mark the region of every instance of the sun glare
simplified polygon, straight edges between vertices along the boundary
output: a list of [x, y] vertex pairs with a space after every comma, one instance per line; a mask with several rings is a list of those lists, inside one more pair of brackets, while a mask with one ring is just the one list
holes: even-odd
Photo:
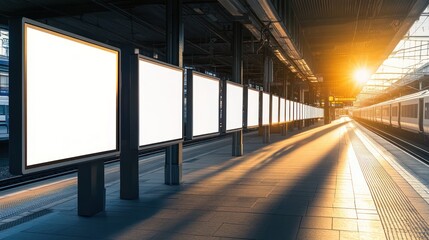
[[356, 70], [354, 74], [354, 78], [359, 84], [363, 84], [367, 82], [370, 78], [370, 73], [367, 69], [363, 68]]

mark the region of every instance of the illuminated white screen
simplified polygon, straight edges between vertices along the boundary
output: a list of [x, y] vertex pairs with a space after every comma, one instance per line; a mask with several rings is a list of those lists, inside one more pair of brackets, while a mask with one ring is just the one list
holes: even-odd
[[279, 97], [273, 95], [272, 98], [272, 124], [277, 124], [279, 121]]
[[31, 25], [25, 23], [25, 53], [26, 131], [26, 167], [47, 163], [55, 161], [109, 151], [117, 149], [118, 67], [119, 52]]
[[235, 129], [239, 129], [242, 128], [243, 122], [243, 87], [227, 82], [226, 87], [226, 129], [227, 131]]
[[292, 103], [288, 100], [286, 100], [286, 115], [285, 113], [286, 117], [286, 122], [287, 122], [291, 121], [290, 116], [290, 107], [291, 109], [290, 104]]
[[267, 93], [263, 93], [262, 96], [262, 125], [267, 125], [269, 124], [270, 108], [270, 95]]
[[280, 123], [284, 123], [285, 121], [285, 100], [284, 98], [280, 98], [280, 110], [279, 110], [280, 112], [279, 113]]
[[183, 70], [164, 65], [140, 58], [139, 63], [139, 145], [142, 146], [180, 139], [183, 138]]
[[259, 125], [259, 101], [260, 95], [259, 91], [248, 89], [247, 108], [247, 125], [248, 127], [257, 126]]
[[207, 77], [197, 74], [193, 74], [192, 93], [193, 99], [193, 115], [192, 113], [193, 124], [192, 128], [193, 136], [196, 136], [214, 133], [219, 133], [219, 108], [220, 110], [219, 101], [220, 96], [219, 93], [219, 80], [214, 78]]
[[291, 115], [292, 119], [290, 120], [295, 121], [296, 119], [296, 102], [292, 102], [291, 108], [292, 112], [291, 110]]

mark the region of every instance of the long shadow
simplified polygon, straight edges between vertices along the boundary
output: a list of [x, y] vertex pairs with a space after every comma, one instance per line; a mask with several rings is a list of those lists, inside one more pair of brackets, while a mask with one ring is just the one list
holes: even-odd
[[[167, 234], [188, 233], [199, 234], [198, 230], [188, 228], [197, 222], [201, 223], [201, 230], [200, 235], [210, 235], [219, 229], [219, 225], [210, 226], [211, 222], [204, 219], [210, 219], [212, 212], [221, 205], [209, 205], [226, 198], [222, 193], [233, 187], [241, 184], [243, 180], [250, 179], [263, 169], [271, 167], [269, 163], [274, 164], [286, 156], [297, 150], [311, 139], [316, 140], [342, 126], [343, 124], [334, 125], [312, 134], [297, 142], [291, 148], [286, 146], [262, 158], [262, 163], [256, 168], [249, 171], [233, 181], [227, 183], [217, 190], [206, 195], [204, 193], [199, 196], [194, 193], [187, 194], [186, 190], [190, 189], [199, 184], [199, 182], [219, 175], [241, 164], [245, 164], [247, 159], [263, 150], [266, 145], [243, 157], [239, 158], [240, 161], [229, 161], [221, 167], [212, 172], [193, 179], [195, 183], [172, 187], [156, 183], [157, 191], [146, 191], [140, 200], [132, 201], [117, 200], [116, 202], [107, 202], [108, 206], [105, 214], [101, 214], [90, 219], [72, 217], [64, 221], [66, 227], [57, 229], [54, 234], [63, 235], [73, 235], [79, 237], [116, 238], [134, 236], [141, 239], [153, 237], [161, 238]], [[278, 203], [272, 201], [270, 209], [266, 210], [258, 224], [249, 229], [247, 237], [256, 236], [256, 238], [287, 237], [281, 239], [287, 239], [297, 233], [295, 225], [299, 226], [300, 216], [305, 214], [306, 208], [296, 208], [297, 213], [290, 219], [293, 231], [287, 231], [277, 236], [269, 236], [269, 230], [276, 226], [280, 226], [283, 222], [282, 217], [273, 220], [265, 214], [269, 213], [278, 216], [285, 216], [277, 212], [280, 206], [284, 206], [285, 202], [279, 199]], [[306, 175], [296, 182], [296, 186], [282, 193], [283, 197], [294, 196], [293, 192], [298, 192], [303, 184], [321, 184], [328, 178], [334, 166], [325, 162], [334, 159], [333, 155], [338, 154], [338, 150], [332, 148], [326, 155], [321, 157], [317, 164], [311, 167]], [[181, 210], [180, 221], [170, 219], [175, 216], [158, 217], [154, 220], [153, 218], [169, 209]], [[197, 201], [188, 206], [189, 212], [181, 201], [194, 195]], [[101, 220], [103, 225], [95, 224]], [[319, 173], [324, 168], [329, 170]], [[243, 196], [242, 200], [250, 200]], [[191, 173], [199, 170], [193, 170], [188, 173]], [[208, 166], [217, 166], [213, 164]], [[267, 224], [271, 222], [273, 225]], [[38, 231], [43, 231], [43, 228]], [[160, 231], [164, 233], [155, 232]]]
[[[289, 227], [279, 226], [280, 223], [284, 223], [283, 219], [278, 213], [279, 207], [284, 205], [283, 200], [277, 203], [273, 203], [271, 209], [265, 211], [274, 216], [274, 220], [270, 218], [259, 221], [262, 223], [249, 229], [247, 237], [258, 236], [257, 238], [274, 238], [289, 239], [289, 237], [295, 236], [300, 222], [300, 218], [295, 216], [305, 215], [308, 206], [304, 205], [293, 206], [293, 217], [286, 215], [289, 222]], [[324, 171], [324, 174], [320, 174], [320, 169], [326, 166], [326, 160], [337, 159], [338, 149], [335, 148], [330, 150], [328, 154], [321, 158], [317, 164], [313, 166], [303, 178], [291, 189], [281, 194], [285, 197], [281, 199], [287, 198], [288, 193], [292, 196], [301, 190], [300, 188], [312, 179], [311, 185], [315, 185], [320, 184], [329, 177], [334, 166], [330, 165], [328, 171]], [[164, 225], [159, 229], [154, 226], [155, 230], [161, 230], [170, 234], [180, 232], [190, 224], [194, 223], [196, 219], [201, 218], [205, 214], [209, 213], [205, 211], [214, 210], [211, 206], [207, 205], [203, 202], [198, 206], [192, 208], [195, 210], [185, 214], [179, 223], [175, 222], [169, 226]], [[224, 197], [221, 193], [227, 191], [232, 186], [240, 185], [243, 179], [247, 179], [252, 178], [252, 175], [260, 171], [261, 167], [257, 169], [252, 169], [247, 172], [244, 177], [239, 178], [232, 182], [228, 183], [216, 192], [212, 192], [209, 194], [211, 202], [221, 201]], [[268, 156], [271, 162], [279, 161], [294, 150], [283, 148]], [[243, 162], [230, 163], [210, 174], [200, 177], [206, 179], [215, 176], [239, 164], [243, 164]], [[325, 129], [319, 132], [311, 134], [309, 138], [319, 138], [328, 133], [345, 124], [339, 124]], [[174, 194], [184, 191], [196, 184], [187, 187], [179, 187], [180, 191], [162, 196], [161, 199], [172, 197], [178, 201], [184, 200]], [[158, 208], [168, 207], [168, 202], [160, 201], [158, 197], [153, 203]], [[304, 139], [294, 144], [296, 150], [310, 140]], [[290, 231], [285, 231], [278, 235], [270, 235], [270, 233], [276, 233], [275, 229], [290, 229]], [[157, 214], [157, 210], [153, 210], [151, 214]], [[319, 179], [314, 180], [314, 176], [319, 176]], [[295, 224], [295, 227], [291, 226], [290, 224]], [[300, 199], [301, 203], [306, 202]], [[147, 216], [143, 221], [151, 216]], [[268, 165], [261, 168], [269, 167]], [[274, 224], [267, 224], [270, 222]], [[152, 204], [150, 202], [148, 206]], [[198, 180], [193, 180], [197, 182]]]

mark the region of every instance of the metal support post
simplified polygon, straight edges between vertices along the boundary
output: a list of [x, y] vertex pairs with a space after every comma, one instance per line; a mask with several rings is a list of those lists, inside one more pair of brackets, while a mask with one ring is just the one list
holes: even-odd
[[242, 156], [243, 154], [243, 132], [241, 129], [240, 131], [234, 132], [233, 135], [233, 142], [232, 155], [235, 156]]
[[[288, 80], [288, 72], [287, 68], [284, 68], [284, 78], [283, 82], [284, 98], [287, 99], [288, 97], [288, 84], [287, 86]], [[287, 136], [287, 131], [288, 131], [287, 127], [288, 127], [286, 122], [285, 122], [282, 127], [281, 135], [283, 136]]]
[[94, 215], [105, 210], [105, 198], [104, 175], [104, 161], [95, 161], [86, 163], [79, 165], [78, 170], [78, 216], [84, 216], [89, 217]]
[[183, 154], [183, 144], [179, 143], [166, 148], [166, 152], [165, 153], [166, 157], [165, 166], [165, 184], [170, 185], [180, 185], [182, 177]]
[[[233, 38], [232, 49], [233, 55], [232, 76], [232, 80], [237, 83], [242, 84], [243, 82], [242, 46], [242, 26], [240, 22], [234, 21], [233, 24]], [[243, 156], [243, 130], [232, 133], [232, 156]]]
[[9, 128], [9, 122], [10, 124], [9, 115], [9, 110], [6, 106], [5, 113], [5, 118], [6, 122], [7, 134], [8, 134], [10, 133]]
[[324, 96], [324, 124], [329, 124], [331, 122], [330, 117], [330, 108], [329, 95], [329, 91], [327, 87], [325, 87]]
[[[183, 13], [183, 0], [167, 0], [166, 3], [167, 35], [166, 43], [167, 41], [167, 62], [175, 66], [183, 67], [184, 34]], [[165, 184], [170, 185], [179, 185], [182, 179], [183, 145], [184, 144], [180, 143], [165, 148]]]
[[121, 135], [120, 171], [120, 198], [130, 200], [139, 198], [139, 170], [138, 143], [139, 139], [138, 106], [138, 60], [136, 54], [139, 51], [129, 46], [124, 46], [122, 49], [121, 59], [122, 69], [121, 74], [122, 74], [121, 97]]

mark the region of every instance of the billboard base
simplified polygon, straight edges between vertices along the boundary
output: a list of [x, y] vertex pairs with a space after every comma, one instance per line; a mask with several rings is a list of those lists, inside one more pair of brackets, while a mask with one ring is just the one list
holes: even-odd
[[78, 215], [88, 217], [92, 216], [105, 210], [105, 198], [104, 175], [104, 161], [94, 161], [79, 165], [78, 170]]

